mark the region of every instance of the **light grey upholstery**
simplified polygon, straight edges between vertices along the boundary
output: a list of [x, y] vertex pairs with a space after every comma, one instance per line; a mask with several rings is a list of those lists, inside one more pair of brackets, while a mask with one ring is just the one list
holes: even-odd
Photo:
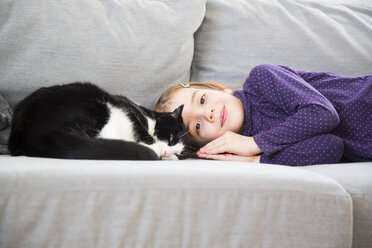
[[[315, 247], [332, 248], [370, 248], [372, 243], [372, 162], [313, 166], [296, 168], [274, 165], [197, 160], [177, 161], [88, 161], [2, 156], [0, 158], [0, 247], [172, 247], [202, 247], [305, 248]], [[77, 81], [92, 81], [113, 94], [124, 94], [147, 107], [151, 107], [159, 94], [171, 84], [190, 80], [211, 81], [225, 81], [233, 88], [240, 88], [252, 67], [262, 63], [284, 64], [297, 69], [334, 72], [346, 75], [372, 74], [372, 3], [368, 0], [107, 0], [84, 0], [72, 1], [50, 0], [0, 0], [0, 92], [13, 107], [25, 96], [40, 87]]]
[[205, 2], [201, 0], [175, 1], [159, 0], [116, 0], [108, 1], [90, 0], [68, 1], [46, 0], [1, 0], [0, 5], [0, 74], [1, 92], [12, 106], [28, 94], [40, 87], [77, 81], [91, 81], [116, 94], [124, 94], [147, 107], [151, 107], [159, 94], [172, 82], [188, 80], [193, 56], [193, 35], [203, 19], [205, 11]]
[[330, 71], [344, 75], [357, 76], [368, 74], [372, 74], [372, 6], [371, 1], [365, 0], [249, 0], [236, 0], [232, 1], [220, 0], [208, 0], [206, 15], [202, 25], [195, 35], [195, 52], [191, 80], [196, 81], [221, 81], [226, 82], [233, 87], [239, 86], [245, 79], [252, 68], [259, 64], [279, 64], [288, 66], [298, 69], [313, 71]]

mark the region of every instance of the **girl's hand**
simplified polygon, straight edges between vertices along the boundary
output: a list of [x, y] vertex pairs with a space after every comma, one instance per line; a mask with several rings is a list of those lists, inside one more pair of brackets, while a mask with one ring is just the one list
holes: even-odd
[[[198, 153], [200, 154], [215, 155], [223, 153], [238, 155], [242, 156], [247, 157], [253, 156], [262, 152], [255, 142], [253, 137], [245, 136], [229, 131], [226, 132], [226, 133], [212, 141], [207, 144], [200, 149]], [[221, 154], [224, 155], [226, 154]]]
[[215, 160], [234, 161], [242, 161], [258, 163], [260, 162], [260, 156], [243, 156], [231, 154], [211, 154], [199, 153], [199, 152], [197, 153], [200, 158], [212, 159]]

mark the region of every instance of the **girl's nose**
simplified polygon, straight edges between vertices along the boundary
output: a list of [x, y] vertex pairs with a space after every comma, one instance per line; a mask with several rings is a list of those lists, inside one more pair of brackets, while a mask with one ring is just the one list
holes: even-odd
[[215, 112], [213, 108], [209, 111], [208, 112], [208, 116], [207, 114], [208, 121], [213, 121], [214, 119], [214, 112]]

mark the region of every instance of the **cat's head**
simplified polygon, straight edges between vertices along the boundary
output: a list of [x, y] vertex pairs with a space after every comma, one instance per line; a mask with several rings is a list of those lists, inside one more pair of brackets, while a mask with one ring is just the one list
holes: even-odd
[[183, 104], [172, 112], [157, 113], [155, 129], [154, 135], [157, 137], [162, 149], [161, 159], [168, 159], [172, 160], [181, 159], [185, 157], [183, 155], [186, 149], [183, 140], [184, 137], [188, 132], [186, 128], [183, 123], [182, 115]]

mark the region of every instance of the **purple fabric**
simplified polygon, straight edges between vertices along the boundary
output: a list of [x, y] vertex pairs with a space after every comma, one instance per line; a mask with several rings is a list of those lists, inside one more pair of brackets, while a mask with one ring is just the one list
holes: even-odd
[[261, 156], [261, 162], [297, 166], [324, 163], [336, 163], [342, 161], [372, 161], [372, 75], [361, 77], [346, 77], [327, 72], [310, 72], [294, 70], [284, 66], [270, 65], [259, 65], [252, 70], [243, 86], [243, 90], [239, 90], [233, 93], [242, 101], [244, 108], [244, 126], [243, 135], [252, 136], [263, 152]]

